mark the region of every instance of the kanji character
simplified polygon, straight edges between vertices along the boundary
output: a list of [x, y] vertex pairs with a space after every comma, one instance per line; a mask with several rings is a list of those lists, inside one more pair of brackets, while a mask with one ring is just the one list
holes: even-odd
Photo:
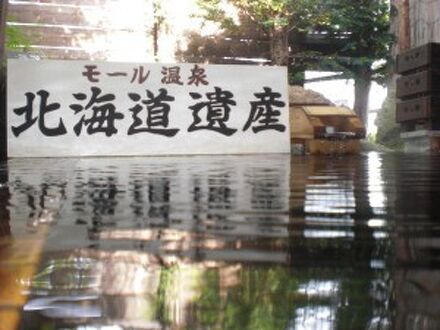
[[57, 136], [66, 134], [67, 132], [62, 119], [59, 120], [58, 126], [52, 128], [48, 128], [45, 123], [45, 117], [47, 113], [54, 111], [60, 108], [60, 103], [54, 103], [48, 104], [48, 99], [50, 94], [45, 90], [39, 90], [36, 94], [40, 97], [39, 110], [39, 115], [33, 118], [33, 103], [35, 98], [35, 94], [29, 92], [25, 94], [27, 102], [25, 106], [18, 108], [12, 110], [18, 115], [24, 115], [25, 120], [23, 124], [12, 128], [12, 132], [16, 137], [29, 128], [38, 120], [38, 124], [39, 128], [43, 135], [48, 136]]
[[101, 226], [110, 225], [109, 220], [112, 221], [110, 216], [115, 215], [120, 198], [123, 193], [119, 188], [120, 186], [117, 177], [104, 175], [90, 178], [83, 186], [86, 190], [86, 197], [89, 201], [89, 205], [94, 209], [91, 210], [92, 218], [92, 222], [94, 226], [96, 225]]
[[146, 81], [150, 74], [150, 70], [148, 70], [145, 74], [144, 71], [144, 67], [142, 66], [137, 67], [139, 68], [134, 68], [133, 70], [133, 74], [132, 78], [130, 82], [131, 83], [135, 82], [137, 78], [138, 83], [141, 84]]
[[181, 81], [180, 72], [180, 67], [176, 66], [172, 66], [174, 67], [162, 67], [162, 69], [161, 73], [163, 74], [163, 78], [161, 80], [162, 83], [167, 84], [174, 84], [183, 85], [183, 82]]
[[[208, 101], [196, 103], [188, 108], [193, 110], [193, 122], [188, 129], [188, 132], [203, 129], [213, 130], [222, 134], [229, 136], [235, 133], [236, 129], [228, 128], [225, 123], [229, 120], [230, 105], [236, 105], [236, 103], [233, 99], [233, 94], [228, 91], [224, 91], [219, 87], [214, 87], [215, 92], [207, 93], [206, 94]], [[198, 93], [189, 93], [193, 99], [198, 99], [202, 98], [202, 95]], [[206, 110], [202, 120], [200, 113], [202, 109]], [[204, 125], [199, 125], [203, 121], [207, 123]]]
[[207, 76], [205, 73], [205, 69], [203, 68], [198, 67], [197, 63], [192, 70], [191, 68], [191, 75], [188, 79], [188, 85], [190, 85], [195, 84], [197, 87], [199, 84], [200, 83], [204, 85], [208, 85], [210, 83], [205, 79]]
[[[124, 114], [116, 112], [115, 106], [110, 102], [115, 100], [115, 94], [105, 94], [101, 96], [101, 89], [97, 87], [91, 87], [92, 95], [85, 107], [79, 104], [73, 104], [69, 107], [74, 110], [76, 114], [87, 110], [87, 114], [83, 114], [79, 122], [74, 126], [74, 130], [77, 136], [79, 136], [83, 126], [87, 126], [87, 132], [89, 135], [94, 133], [103, 132], [108, 137], [118, 132], [115, 126], [115, 121], [124, 118]], [[73, 94], [74, 98], [80, 101], [83, 101], [87, 99], [87, 95], [84, 93]]]
[[156, 97], [150, 90], [146, 90], [147, 99], [141, 100], [141, 95], [134, 93], [130, 93], [128, 94], [131, 100], [142, 103], [146, 109], [145, 120], [139, 119], [139, 114], [144, 108], [141, 104], [137, 104], [132, 108], [128, 109], [132, 112], [133, 123], [128, 130], [128, 135], [131, 135], [142, 132], [147, 132], [155, 134], [160, 134], [169, 137], [175, 136], [180, 129], [168, 129], [169, 121], [168, 117], [170, 110], [170, 106], [168, 102], [174, 101], [174, 97], [167, 94], [168, 93], [166, 89], [161, 88], [158, 95]]
[[149, 181], [148, 186], [148, 199], [150, 206], [148, 212], [148, 217], [150, 222], [150, 226], [155, 227], [169, 227], [170, 201], [170, 179], [163, 177], [159, 177], [153, 179]]
[[273, 109], [273, 107], [285, 107], [285, 102], [276, 99], [281, 97], [281, 93], [273, 92], [270, 87], [264, 87], [264, 93], [257, 93], [253, 94], [260, 100], [258, 101], [251, 101], [251, 112], [249, 117], [243, 129], [244, 132], [250, 127], [252, 123], [258, 123], [258, 125], [254, 125], [252, 129], [254, 133], [258, 133], [259, 131], [271, 129], [279, 131], [283, 133], [286, 129], [285, 125], [279, 123], [279, 118], [278, 118], [281, 114], [281, 112]]
[[[233, 192], [228, 184], [227, 180], [218, 180], [218, 178], [210, 178], [210, 184], [208, 192], [208, 209], [211, 210], [218, 209], [216, 210], [223, 209], [230, 209], [232, 206], [232, 200], [234, 196]], [[217, 185], [215, 181], [224, 181], [224, 184]]]
[[95, 78], [95, 76], [99, 76], [101, 74], [98, 70], [97, 72], [97, 65], [86, 65], [84, 66], [86, 70], [87, 71], [82, 72], [82, 75], [86, 77], [91, 82], [99, 82], [99, 78]]

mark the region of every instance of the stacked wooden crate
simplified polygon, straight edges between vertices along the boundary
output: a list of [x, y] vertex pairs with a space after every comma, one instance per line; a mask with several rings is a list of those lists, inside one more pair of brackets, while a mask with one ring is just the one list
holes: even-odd
[[[396, 95], [399, 100], [396, 107], [396, 121], [402, 124], [402, 138], [409, 147], [410, 151], [416, 151], [421, 148], [433, 151], [438, 151], [440, 145], [438, 140], [440, 135], [440, 44], [436, 43], [431, 43], [415, 48], [397, 56], [397, 73], [401, 75], [397, 80], [397, 86]], [[426, 139], [422, 142], [420, 138]]]
[[397, 104], [396, 118], [399, 123], [403, 123], [407, 131], [414, 130], [418, 124], [423, 125], [423, 128], [430, 129], [440, 128], [436, 123], [440, 117], [440, 44], [432, 43], [419, 47], [415, 48], [397, 56], [397, 72], [402, 75], [397, 79], [397, 97], [401, 100]]

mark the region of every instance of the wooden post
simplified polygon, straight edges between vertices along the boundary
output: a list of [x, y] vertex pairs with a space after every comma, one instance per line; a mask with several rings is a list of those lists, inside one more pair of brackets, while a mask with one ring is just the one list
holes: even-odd
[[409, 0], [403, 0], [401, 5], [400, 22], [399, 44], [400, 48], [400, 52], [406, 51], [407, 50], [411, 48], [411, 37], [410, 14], [410, 9]]
[[7, 140], [6, 126], [7, 116], [6, 83], [7, 79], [6, 64], [5, 36], [6, 22], [7, 8], [8, 0], [1, 0], [0, 15], [0, 160], [7, 160]]
[[393, 56], [410, 49], [411, 47], [411, 38], [410, 5], [409, 0], [391, 0], [392, 8], [392, 13], [395, 14], [391, 16], [392, 21], [391, 26], [391, 31], [394, 32], [397, 42], [393, 46]]

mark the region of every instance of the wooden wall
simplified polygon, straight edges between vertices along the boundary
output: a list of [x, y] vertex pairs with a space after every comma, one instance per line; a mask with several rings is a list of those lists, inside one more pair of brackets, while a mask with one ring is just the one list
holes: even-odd
[[440, 0], [392, 0], [393, 7], [393, 16], [391, 29], [397, 37], [397, 42], [393, 48], [393, 54], [395, 55], [409, 48], [420, 46], [429, 42], [440, 42]]
[[[147, 61], [154, 60], [153, 49], [152, 30], [154, 25], [153, 4], [153, 0], [9, 0], [8, 17], [8, 24], [19, 27], [30, 40], [29, 52], [43, 58], [70, 59], [121, 60], [123, 50], [128, 56], [122, 60]], [[160, 36], [168, 33], [163, 31]]]
[[440, 42], [440, 0], [410, 0], [410, 15], [411, 37], [411, 44], [413, 48], [429, 42]]

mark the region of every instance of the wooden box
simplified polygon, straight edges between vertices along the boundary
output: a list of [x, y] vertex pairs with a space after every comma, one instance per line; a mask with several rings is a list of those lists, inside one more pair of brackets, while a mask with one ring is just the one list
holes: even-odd
[[360, 152], [360, 140], [356, 139], [344, 140], [336, 140], [316, 139], [311, 140], [305, 140], [305, 148], [307, 153], [314, 154], [330, 155], [339, 154], [356, 154]]
[[430, 96], [425, 96], [419, 98], [403, 101], [397, 103], [396, 114], [396, 121], [400, 123], [402, 122], [416, 120], [433, 118], [440, 117], [440, 97]]
[[429, 67], [439, 69], [440, 67], [440, 43], [429, 43], [422, 46], [414, 48], [397, 56], [397, 73], [401, 74], [405, 74], [416, 70], [421, 68], [425, 68]]
[[440, 71], [425, 70], [418, 72], [399, 77], [397, 80], [397, 87], [396, 94], [398, 98], [405, 98], [422, 94], [434, 93], [436, 92], [440, 93]]

